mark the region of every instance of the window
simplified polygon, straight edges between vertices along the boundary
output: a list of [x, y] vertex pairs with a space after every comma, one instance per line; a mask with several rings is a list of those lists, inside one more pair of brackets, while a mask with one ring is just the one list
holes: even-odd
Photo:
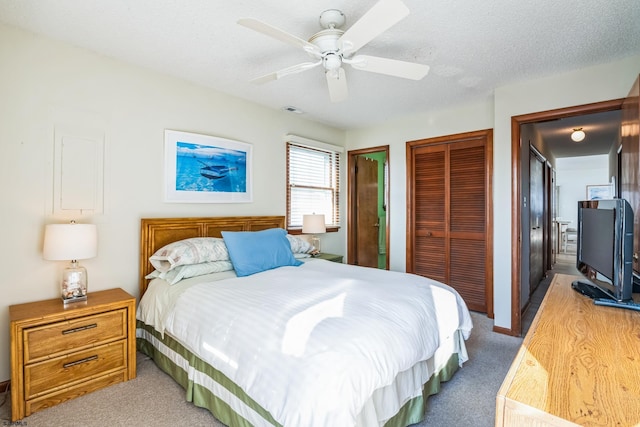
[[287, 146], [287, 228], [298, 228], [302, 226], [302, 219], [304, 214], [324, 214], [326, 225], [330, 227], [338, 227], [340, 222], [339, 211], [339, 193], [340, 147], [320, 143], [309, 145], [295, 141], [288, 141]]

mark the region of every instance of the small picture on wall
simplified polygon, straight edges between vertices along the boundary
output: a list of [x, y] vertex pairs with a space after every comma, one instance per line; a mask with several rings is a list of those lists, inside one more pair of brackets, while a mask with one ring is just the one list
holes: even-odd
[[610, 199], [613, 197], [612, 186], [611, 184], [607, 184], [603, 185], [587, 185], [587, 200], [599, 200]]
[[252, 145], [245, 143], [217, 137], [170, 130], [165, 130], [165, 202], [200, 203], [229, 203], [252, 202], [251, 167]]

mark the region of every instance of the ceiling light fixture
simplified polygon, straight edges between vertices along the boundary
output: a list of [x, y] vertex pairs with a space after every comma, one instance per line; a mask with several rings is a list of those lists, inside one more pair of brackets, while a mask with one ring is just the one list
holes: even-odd
[[577, 128], [575, 129], [574, 129], [571, 135], [571, 139], [575, 142], [581, 142], [585, 137], [586, 136], [584, 130], [583, 132], [582, 128]]

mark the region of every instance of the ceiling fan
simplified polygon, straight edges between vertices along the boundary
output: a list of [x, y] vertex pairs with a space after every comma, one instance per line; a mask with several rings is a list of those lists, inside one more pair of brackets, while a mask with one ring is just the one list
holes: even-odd
[[409, 10], [401, 0], [380, 0], [346, 31], [339, 28], [345, 24], [345, 16], [340, 10], [332, 9], [322, 12], [319, 19], [322, 30], [310, 37], [307, 41], [253, 18], [243, 18], [238, 20], [238, 24], [297, 47], [300, 47], [316, 61], [302, 63], [250, 80], [259, 84], [279, 79], [286, 76], [308, 70], [321, 65], [324, 67], [331, 102], [339, 102], [345, 100], [348, 94], [347, 82], [343, 64], [348, 64], [355, 69], [420, 81], [428, 72], [430, 68], [426, 65], [367, 55], [356, 55], [359, 49], [394, 25], [409, 14]]

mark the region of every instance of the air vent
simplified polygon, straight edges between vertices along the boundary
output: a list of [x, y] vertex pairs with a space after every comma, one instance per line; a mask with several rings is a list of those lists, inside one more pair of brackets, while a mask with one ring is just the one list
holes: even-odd
[[293, 106], [286, 106], [281, 109], [283, 110], [292, 113], [298, 114], [302, 114], [303, 112], [303, 111]]

